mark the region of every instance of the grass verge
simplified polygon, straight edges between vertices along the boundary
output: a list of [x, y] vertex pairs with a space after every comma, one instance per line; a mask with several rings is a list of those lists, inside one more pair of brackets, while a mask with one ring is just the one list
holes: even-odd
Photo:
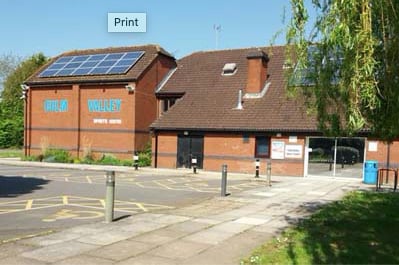
[[17, 157], [21, 157], [22, 155], [23, 154], [21, 149], [0, 149], [0, 158], [6, 158]]
[[278, 237], [272, 240], [253, 252], [251, 256], [240, 263], [245, 264], [399, 264], [399, 194], [395, 193], [352, 192], [341, 200], [325, 206], [309, 218], [303, 221], [293, 228], [287, 230]]

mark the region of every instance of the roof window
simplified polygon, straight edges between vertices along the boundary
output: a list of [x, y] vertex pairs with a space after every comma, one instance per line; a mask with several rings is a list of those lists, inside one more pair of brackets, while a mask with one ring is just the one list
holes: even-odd
[[223, 68], [222, 75], [225, 76], [229, 76], [234, 75], [237, 71], [237, 64], [235, 63], [226, 63]]

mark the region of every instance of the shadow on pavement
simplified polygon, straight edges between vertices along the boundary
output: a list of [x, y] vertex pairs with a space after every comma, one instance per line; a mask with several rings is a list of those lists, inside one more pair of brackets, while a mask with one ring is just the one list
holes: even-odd
[[33, 192], [35, 190], [42, 189], [42, 186], [47, 184], [50, 181], [37, 178], [29, 177], [24, 178], [20, 176], [0, 176], [0, 197], [17, 197], [17, 196]]

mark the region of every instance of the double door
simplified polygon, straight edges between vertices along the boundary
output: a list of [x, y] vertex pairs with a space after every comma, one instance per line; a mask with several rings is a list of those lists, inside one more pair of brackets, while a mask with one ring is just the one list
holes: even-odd
[[203, 158], [204, 140], [203, 136], [196, 136], [178, 135], [177, 152], [177, 164], [176, 162], [178, 168], [191, 168], [192, 164], [192, 159], [195, 158], [197, 162], [197, 168], [203, 168]]

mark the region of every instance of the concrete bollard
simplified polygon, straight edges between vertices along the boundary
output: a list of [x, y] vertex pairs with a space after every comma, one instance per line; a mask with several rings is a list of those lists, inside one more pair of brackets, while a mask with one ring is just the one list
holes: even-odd
[[106, 171], [106, 192], [105, 211], [105, 222], [110, 224], [113, 220], [114, 214], [114, 208], [115, 188], [115, 171]]
[[267, 162], [267, 185], [270, 186], [271, 186], [271, 162], [270, 158]]
[[221, 189], [221, 196], [223, 197], [227, 196], [226, 190], [227, 188], [227, 166], [228, 165], [224, 164], [222, 166], [222, 172]]

